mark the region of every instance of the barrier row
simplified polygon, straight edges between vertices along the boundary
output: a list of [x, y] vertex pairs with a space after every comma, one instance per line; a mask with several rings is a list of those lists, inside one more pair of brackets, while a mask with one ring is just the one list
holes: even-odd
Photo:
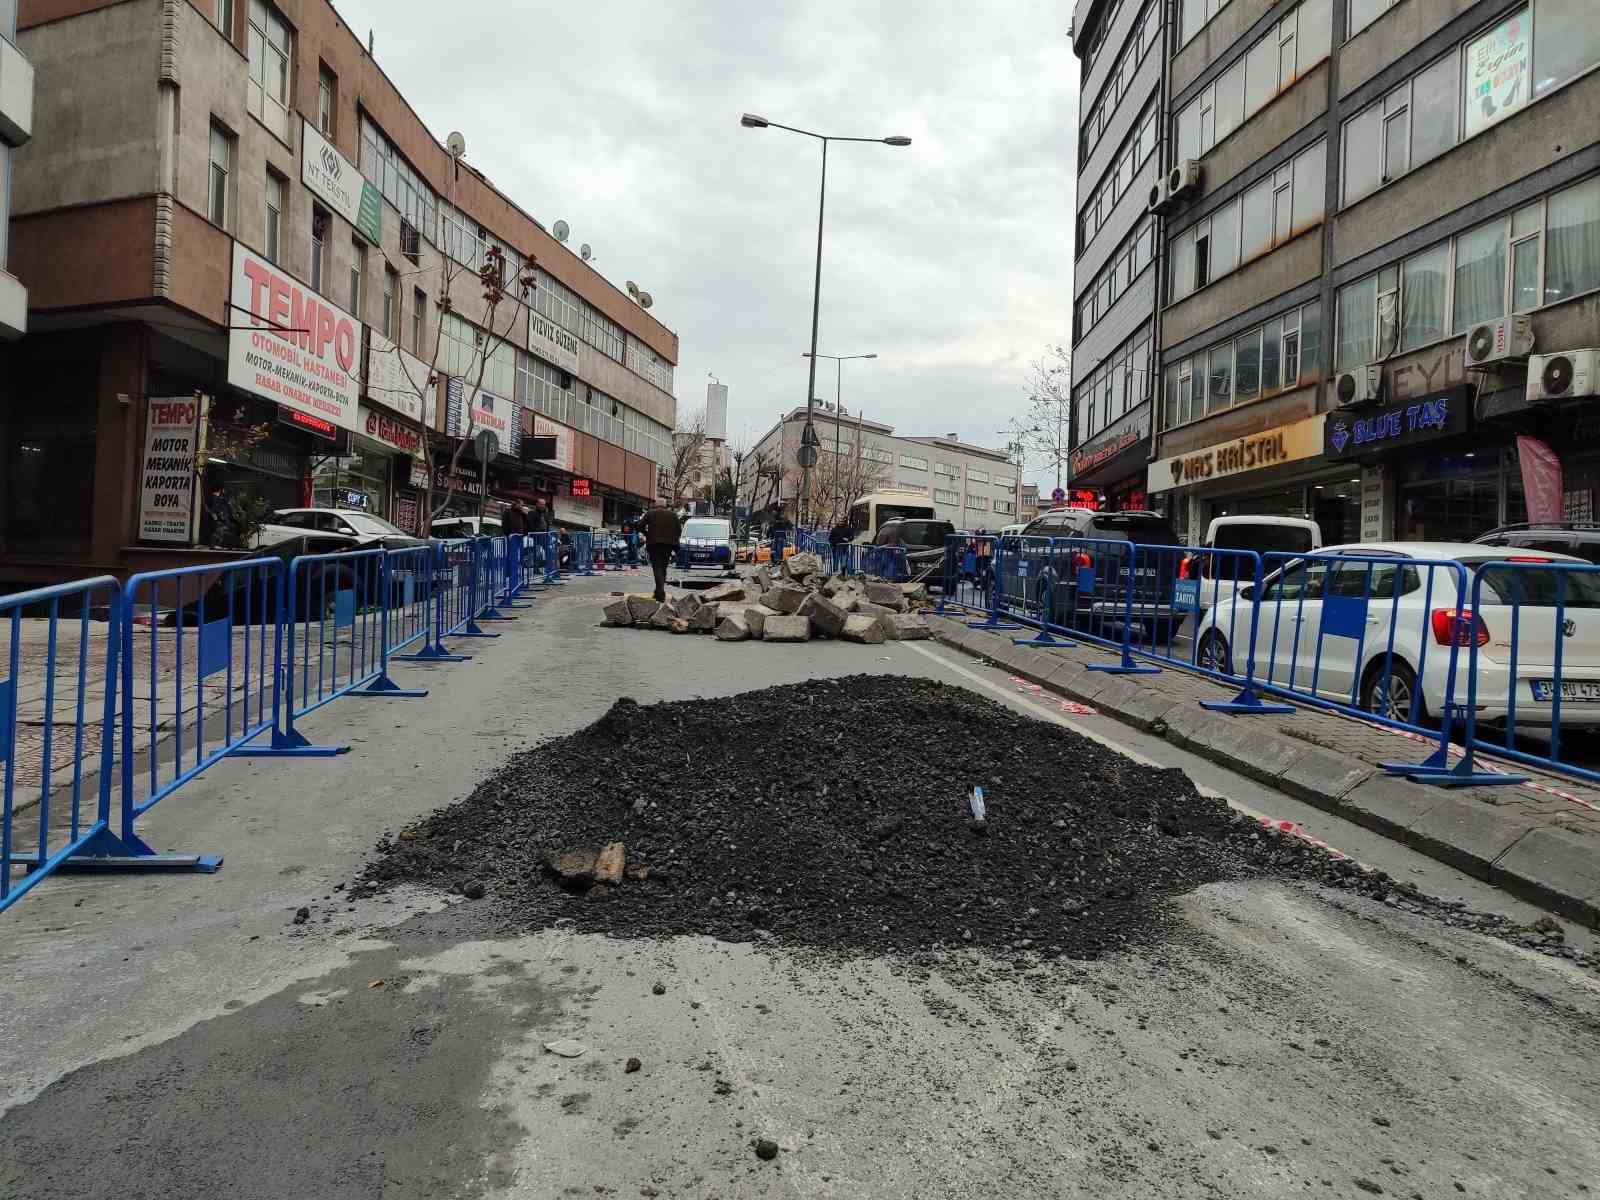
[[[235, 562], [136, 574], [124, 584], [106, 576], [0, 598], [6, 677], [0, 684], [0, 912], [53, 872], [64, 867], [215, 870], [222, 860], [205, 854], [158, 854], [139, 837], [135, 824], [144, 813], [227, 756], [321, 757], [345, 752], [349, 745], [314, 744], [298, 726], [308, 714], [342, 697], [421, 698], [427, 691], [400, 687], [388, 674], [391, 661], [464, 661], [471, 656], [447, 649], [446, 638], [493, 638], [492, 623], [512, 620], [534, 595], [564, 583], [556, 533], [453, 540], [426, 545], [280, 558], [265, 556]], [[593, 569], [592, 547], [580, 546], [576, 561]]]
[[1204, 706], [1233, 713], [1291, 713], [1287, 699], [1421, 734], [1436, 746], [1423, 762], [1383, 764], [1388, 771], [1443, 785], [1517, 782], [1520, 777], [1476, 764], [1480, 749], [1597, 781], [1600, 772], [1570, 754], [1573, 733], [1600, 733], [1600, 566], [1535, 558], [1469, 560], [1373, 554], [1260, 553], [1100, 539], [955, 535], [947, 537], [939, 609], [977, 616], [974, 627], [1036, 631], [1015, 641], [1047, 648], [1084, 642], [1115, 650], [1119, 659], [1090, 669], [1141, 675], [1176, 666], [1236, 687], [1235, 697]]

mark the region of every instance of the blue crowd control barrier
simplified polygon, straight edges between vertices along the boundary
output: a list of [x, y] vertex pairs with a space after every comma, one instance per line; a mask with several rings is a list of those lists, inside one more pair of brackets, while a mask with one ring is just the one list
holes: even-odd
[[572, 540], [574, 559], [573, 565], [574, 573], [586, 576], [592, 576], [596, 573], [594, 567], [595, 552], [594, 537], [590, 531], [576, 531], [571, 535]]
[[438, 626], [438, 638], [459, 637], [492, 638], [500, 635], [481, 629], [477, 624], [477, 617], [482, 607], [480, 596], [480, 579], [483, 555], [478, 543], [487, 539], [460, 539], [442, 543], [439, 549], [440, 594]]
[[121, 770], [122, 840], [137, 852], [149, 852], [134, 832], [135, 819], [224, 757], [249, 752], [255, 739], [273, 730], [280, 699], [286, 563], [269, 555], [213, 566], [196, 566], [134, 575], [125, 587], [119, 621], [122, 652], [119, 756]]
[[238, 748], [235, 753], [257, 756], [327, 756], [348, 751], [349, 745], [313, 745], [295, 726], [299, 720], [341, 696], [421, 697], [426, 691], [400, 688], [388, 675], [387, 614], [391, 602], [387, 551], [378, 549], [300, 556], [291, 561], [283, 593], [282, 684], [277, 693], [278, 707], [270, 746]]
[[391, 602], [385, 614], [388, 656], [414, 659], [416, 655], [399, 653], [430, 645], [434, 615], [435, 548], [431, 544], [393, 549], [386, 552], [389, 584], [386, 590]]
[[528, 534], [513, 534], [506, 538], [504, 569], [500, 584], [501, 605], [509, 609], [520, 610], [532, 609], [533, 604], [525, 599], [530, 593], [527, 586], [528, 576]]
[[498, 622], [518, 619], [498, 611], [510, 594], [510, 562], [508, 538], [504, 536], [477, 538], [474, 544], [477, 560], [474, 577], [477, 582], [476, 603], [476, 620]]
[[[9, 907], [46, 877], [59, 869], [88, 865], [197, 866], [197, 856], [154, 856], [141, 844], [129, 844], [113, 832], [111, 803], [120, 647], [121, 589], [116, 580], [104, 576], [0, 597], [0, 628], [10, 640], [4, 651], [5, 680], [0, 681], [0, 755], [3, 759], [3, 793], [0, 797], [0, 912]], [[19, 746], [18, 723], [39, 735]], [[32, 810], [18, 811], [29, 795], [37, 802]]]
[[464, 604], [458, 567], [459, 547], [471, 545], [465, 539], [441, 542], [429, 547], [429, 619], [421, 647], [402, 653], [392, 653], [391, 657], [398, 660], [430, 662], [467, 661], [471, 656], [454, 652], [444, 645], [443, 638], [453, 633], [456, 614]]

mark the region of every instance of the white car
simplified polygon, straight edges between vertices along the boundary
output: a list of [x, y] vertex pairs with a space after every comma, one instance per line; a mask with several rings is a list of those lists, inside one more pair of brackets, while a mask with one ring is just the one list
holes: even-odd
[[1203, 541], [1203, 549], [1236, 553], [1192, 554], [1179, 565], [1178, 600], [1194, 608], [1197, 627], [1204, 622], [1206, 612], [1215, 605], [1231, 599], [1238, 588], [1253, 579], [1254, 561], [1247, 553], [1317, 553], [1322, 545], [1320, 525], [1310, 519], [1264, 515], [1238, 515], [1213, 518]]
[[334, 534], [360, 539], [365, 543], [380, 542], [387, 548], [424, 545], [426, 541], [408, 533], [386, 520], [358, 510], [313, 507], [275, 510], [270, 521], [263, 524], [253, 543], [253, 548], [264, 547], [310, 533]]
[[[1479, 725], [1504, 726], [1510, 709], [1513, 618], [1515, 613], [1515, 723], [1519, 727], [1551, 724], [1558, 651], [1562, 726], [1600, 727], [1600, 572], [1574, 555], [1520, 552], [1467, 543], [1394, 542], [1336, 545], [1305, 559], [1272, 558], [1260, 589], [1255, 680], [1413, 724], [1436, 722], [1443, 712], [1453, 639], [1459, 645], [1454, 700], [1465, 707], [1468, 695], [1471, 636], [1478, 644], [1475, 700]], [[1197, 629], [1195, 654], [1198, 664], [1230, 674], [1244, 674], [1255, 588], [1248, 584], [1204, 615]], [[1479, 612], [1470, 612], [1477, 568], [1494, 561], [1510, 561], [1519, 565], [1485, 575]], [[1561, 629], [1556, 625], [1558, 580], [1566, 580]], [[1523, 569], [1522, 564], [1570, 564], [1576, 571]], [[1458, 573], [1451, 563], [1464, 567], [1464, 592], [1458, 602]], [[1511, 602], [1520, 587], [1521, 603]]]
[[689, 570], [704, 569], [717, 570], [732, 578], [735, 574], [735, 547], [731, 522], [725, 518], [691, 517], [684, 522], [680, 538], [682, 559]]

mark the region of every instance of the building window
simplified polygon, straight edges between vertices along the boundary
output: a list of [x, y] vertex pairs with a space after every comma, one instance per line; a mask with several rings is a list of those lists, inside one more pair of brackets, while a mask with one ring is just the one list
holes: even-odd
[[268, 261], [277, 264], [280, 258], [281, 248], [282, 220], [286, 184], [283, 178], [269, 169], [266, 174], [264, 252]]
[[[360, 120], [360, 171], [398, 211], [402, 220], [402, 249], [415, 263], [421, 235], [433, 240], [437, 224], [438, 198], [378, 127], [363, 115]], [[406, 249], [408, 226], [412, 249]]]
[[1331, 0], [1306, 0], [1274, 26], [1180, 112], [1173, 125], [1178, 158], [1199, 159], [1329, 54], [1331, 46]]
[[214, 19], [218, 27], [231, 42], [233, 36], [235, 11], [234, 0], [214, 0]]
[[899, 460], [900, 466], [908, 469], [924, 471], [928, 470], [928, 461], [926, 458], [907, 455], [901, 455]]
[[275, 8], [261, 0], [251, 0], [248, 36], [248, 53], [250, 76], [247, 92], [247, 109], [282, 140], [289, 138], [290, 66], [292, 59], [292, 36], [289, 26]]
[[350, 273], [350, 311], [359, 321], [362, 317], [363, 284], [367, 251], [365, 242], [358, 238], [353, 239]]
[[1096, 278], [1075, 310], [1074, 337], [1078, 342], [1104, 317], [1154, 258], [1155, 240], [1155, 225], [1146, 217], [1113, 255], [1111, 261]]
[[984, 471], [968, 468], [967, 473], [967, 477], [970, 482], [984, 483], [986, 484], [990, 482], [990, 475]]
[[330, 223], [329, 213], [319, 206], [313, 204], [311, 231], [311, 255], [309, 279], [313, 291], [322, 292], [326, 262], [326, 246]]
[[1352, 37], [1363, 30], [1396, 4], [1399, 0], [1348, 0], [1347, 27], [1347, 38]]
[[420, 263], [420, 232], [406, 220], [402, 218], [400, 222], [400, 245], [402, 254], [415, 265]]
[[[1080, 167], [1086, 164], [1112, 122], [1119, 102], [1132, 86], [1143, 56], [1158, 42], [1161, 25], [1161, 12], [1166, 0], [1153, 0], [1147, 5], [1136, 35], [1128, 38], [1118, 60], [1109, 72], [1094, 105], [1081, 125], [1080, 141]], [[1105, 14], [1099, 26], [1096, 46], [1085, 60], [1084, 78], [1093, 71], [1093, 57], [1108, 29], [1119, 17], [1115, 10]]]
[[1465, 331], [1474, 324], [1504, 315], [1507, 259], [1506, 222], [1501, 219], [1457, 237], [1455, 247], [1453, 328]]
[[1012, 500], [995, 499], [993, 503], [993, 508], [996, 513], [1004, 515], [1014, 515], [1016, 511], [1015, 504]]
[[319, 64], [318, 126], [322, 134], [330, 139], [334, 137], [337, 79], [333, 72], [324, 64]]
[[989, 504], [987, 497], [977, 496], [967, 496], [965, 507], [969, 510], [974, 511], [987, 511]]
[[216, 225], [225, 229], [229, 228], [229, 216], [231, 208], [231, 183], [235, 158], [236, 138], [224, 128], [213, 122], [210, 127], [208, 218]]
[[398, 274], [390, 267], [385, 265], [382, 322], [383, 335], [390, 340], [397, 339], [396, 320], [397, 314], [395, 309], [398, 286]]
[[424, 348], [427, 302], [426, 294], [421, 288], [414, 289], [411, 338], [413, 354], [425, 358]]
[[933, 493], [934, 498], [937, 503], [949, 505], [960, 505], [960, 496], [958, 492], [952, 490], [942, 489], [935, 489]]
[[1314, 383], [1320, 378], [1320, 307], [1312, 302], [1166, 367], [1165, 378], [1165, 414], [1163, 428], [1173, 428], [1230, 407]]
[[933, 465], [933, 473], [951, 478], [959, 478], [960, 474], [959, 468], [951, 464], [937, 461]]
[[1105, 176], [1080, 215], [1080, 238], [1076, 252], [1081, 256], [1094, 235], [1110, 218], [1118, 201], [1124, 196], [1147, 159], [1154, 152], [1159, 115], [1153, 102], [1128, 134], [1116, 158], [1107, 169]]

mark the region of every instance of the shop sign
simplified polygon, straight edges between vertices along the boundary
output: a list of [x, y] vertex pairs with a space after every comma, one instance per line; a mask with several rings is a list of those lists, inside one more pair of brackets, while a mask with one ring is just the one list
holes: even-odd
[[669, 474], [664, 467], [658, 467], [658, 471], [656, 491], [658, 500], [670, 498], [671, 488], [671, 482]]
[[427, 489], [429, 476], [426, 460], [414, 460], [411, 464], [409, 483], [412, 488], [423, 490]]
[[557, 495], [553, 499], [553, 512], [556, 519], [571, 524], [596, 527], [602, 523], [602, 504], [598, 498], [582, 499]]
[[1146, 404], [1138, 411], [1123, 418], [1112, 426], [1072, 451], [1070, 461], [1072, 475], [1076, 477], [1102, 465], [1146, 438], [1149, 433], [1150, 407]]
[[555, 438], [555, 452], [552, 457], [534, 461], [547, 462], [566, 472], [571, 472], [574, 468], [574, 448], [573, 431], [567, 427], [535, 413], [533, 420], [533, 432], [535, 436]]
[[233, 247], [228, 369], [228, 384], [352, 431], [358, 428], [359, 358], [363, 327], [355, 318], [278, 270], [274, 265], [236, 242]]
[[1373, 456], [1421, 443], [1466, 433], [1470, 422], [1472, 406], [1472, 387], [1464, 386], [1371, 409], [1337, 411], [1326, 415], [1324, 454], [1329, 460], [1352, 459]]
[[332, 423], [298, 409], [279, 405], [278, 421], [303, 430], [330, 442], [338, 441], [340, 429]]
[[457, 493], [475, 496], [483, 494], [483, 486], [478, 477], [457, 471], [454, 475], [446, 469], [442, 468], [435, 471], [433, 482], [433, 492], [444, 493], [453, 489]]
[[1531, 21], [1525, 7], [1521, 12], [1507, 19], [1467, 45], [1464, 124], [1465, 136], [1469, 138], [1521, 108], [1529, 98]]
[[360, 410], [363, 431], [367, 437], [410, 455], [417, 460], [423, 458], [422, 439], [418, 431], [398, 419], [363, 405]]
[[514, 455], [518, 453], [521, 431], [521, 411], [513, 400], [466, 386], [461, 379], [452, 376], [447, 382], [447, 398], [446, 431], [452, 436], [472, 439], [485, 430], [495, 434], [501, 452]]
[[577, 374], [579, 367], [579, 345], [576, 337], [537, 311], [529, 309], [528, 347], [531, 352], [571, 374]]
[[377, 188], [365, 179], [355, 165], [348, 160], [311, 124], [302, 120], [302, 182], [374, 245], [381, 243], [381, 197]]
[[369, 328], [366, 362], [365, 392], [368, 399], [392, 409], [406, 417], [433, 426], [436, 418], [435, 388], [429, 387], [427, 382], [433, 372], [425, 362]]
[[150, 399], [148, 404], [141, 478], [139, 539], [147, 541], [184, 544], [192, 543], [192, 525], [195, 512], [194, 498], [200, 437], [201, 399], [196, 395]]
[[589, 497], [592, 493], [591, 480], [587, 478], [574, 478], [571, 482], [571, 497]]
[[1360, 542], [1367, 543], [1386, 540], [1385, 504], [1386, 482], [1382, 468], [1367, 468], [1362, 471], [1360, 497]]
[[1148, 472], [1148, 491], [1162, 492], [1318, 456], [1323, 452], [1325, 413], [1310, 418], [1203, 449], [1151, 463]]

